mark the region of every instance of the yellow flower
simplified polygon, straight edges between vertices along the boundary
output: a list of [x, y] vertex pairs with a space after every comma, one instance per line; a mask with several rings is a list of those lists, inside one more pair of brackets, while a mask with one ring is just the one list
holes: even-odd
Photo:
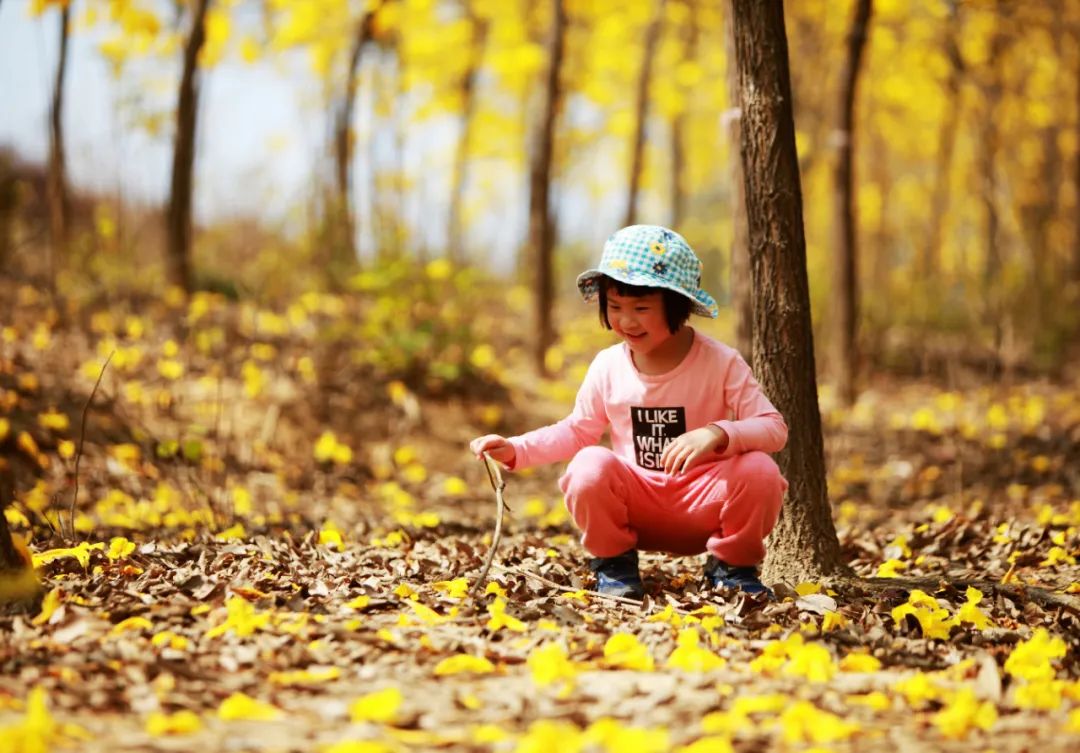
[[561, 643], [552, 642], [534, 648], [526, 659], [534, 684], [543, 687], [561, 681], [571, 686], [579, 670], [577, 665], [569, 659], [565, 648]]
[[527, 628], [522, 621], [510, 615], [506, 614], [506, 601], [500, 597], [496, 597], [495, 601], [488, 606], [488, 611], [491, 616], [486, 624], [487, 629], [493, 633], [505, 627], [509, 630], [515, 632], [525, 632]]
[[651, 252], [657, 255], [662, 255], [666, 252], [666, 248], [662, 242], [656, 241], [651, 242], [649, 247]]
[[198, 715], [188, 710], [182, 710], [174, 714], [170, 715], [159, 712], [152, 713], [148, 718], [146, 724], [146, 732], [153, 737], [158, 737], [170, 735], [183, 735], [190, 734], [200, 731], [203, 725]]
[[961, 739], [966, 737], [972, 728], [991, 729], [997, 720], [997, 713], [993, 704], [988, 701], [978, 702], [971, 688], [963, 688], [952, 696], [947, 706], [934, 716], [934, 723], [945, 737], [953, 739]]
[[109, 548], [105, 555], [112, 561], [116, 561], [127, 557], [134, 552], [136, 545], [124, 537], [120, 536], [111, 539]]
[[466, 673], [477, 674], [486, 674], [494, 672], [495, 668], [493, 664], [485, 658], [462, 654], [458, 654], [442, 660], [435, 666], [434, 673], [438, 676], [442, 676]]
[[393, 723], [398, 717], [404, 698], [402, 692], [396, 687], [389, 687], [382, 690], [376, 691], [363, 696], [350, 705], [350, 717], [353, 722], [373, 722], [385, 724]]
[[779, 721], [785, 740], [790, 743], [827, 743], [847, 739], [860, 730], [858, 725], [846, 722], [839, 717], [819, 709], [810, 702], [800, 700], [788, 707], [781, 715]]
[[680, 631], [676, 639], [677, 645], [666, 662], [666, 667], [679, 669], [688, 672], [706, 672], [724, 667], [726, 660], [700, 645], [700, 637], [696, 628], [688, 628]]
[[1039, 627], [1030, 639], [1017, 644], [1005, 662], [1004, 669], [1010, 675], [1030, 681], [1048, 680], [1054, 678], [1055, 672], [1050, 660], [1063, 658], [1066, 653], [1066, 645], [1060, 637], [1051, 637], [1045, 628]]
[[967, 601], [962, 605], [957, 614], [957, 621], [961, 623], [970, 623], [980, 630], [985, 629], [993, 625], [992, 621], [976, 606], [983, 600], [983, 594], [979, 590], [969, 586], [966, 592]]
[[252, 698], [241, 692], [236, 692], [222, 702], [218, 710], [218, 718], [227, 721], [239, 720], [256, 721], [269, 721], [277, 719], [282, 713], [275, 707]]
[[605, 662], [608, 666], [650, 672], [655, 670], [654, 661], [647, 648], [639, 642], [636, 636], [625, 633], [616, 633], [609, 638], [605, 644], [604, 649]]

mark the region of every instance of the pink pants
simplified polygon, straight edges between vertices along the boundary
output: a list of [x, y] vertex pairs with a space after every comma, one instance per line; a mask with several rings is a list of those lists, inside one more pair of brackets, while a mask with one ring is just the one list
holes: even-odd
[[583, 533], [581, 543], [595, 557], [611, 557], [633, 548], [690, 555], [707, 551], [730, 565], [756, 565], [765, 557], [764, 539], [776, 524], [787, 483], [769, 454], [755, 451], [696, 466], [683, 474], [669, 475], [662, 471], [646, 471], [632, 465], [605, 447], [591, 446], [578, 451], [559, 482], [570, 513]]

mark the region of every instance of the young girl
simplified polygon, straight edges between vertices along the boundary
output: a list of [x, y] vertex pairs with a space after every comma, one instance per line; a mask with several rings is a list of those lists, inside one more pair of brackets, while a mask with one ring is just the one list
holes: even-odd
[[[559, 483], [570, 512], [578, 527], [601, 593], [640, 599], [645, 595], [638, 566], [638, 549], [689, 555], [709, 552], [704, 572], [712, 586], [736, 587], [750, 593], [768, 592], [756, 573], [765, 552], [763, 540], [776, 523], [787, 484], [769, 455], [785, 446], [788, 431], [783, 418], [762, 392], [744, 359], [733, 349], [687, 325], [690, 313], [715, 318], [718, 310], [714, 299], [700, 288], [701, 263], [683, 237], [661, 226], [635, 225], [621, 229], [606, 241], [598, 268], [581, 273], [576, 282], [586, 302], [598, 297], [600, 321], [623, 341], [598, 353], [589, 368], [571, 414], [557, 423], [512, 438], [489, 434], [472, 440], [470, 448], [479, 458], [485, 452], [512, 470], [573, 458]], [[609, 427], [612, 450], [596, 445]]]

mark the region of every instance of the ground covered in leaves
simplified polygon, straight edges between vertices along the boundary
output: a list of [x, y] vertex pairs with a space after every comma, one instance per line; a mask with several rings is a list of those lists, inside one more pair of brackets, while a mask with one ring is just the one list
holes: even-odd
[[427, 310], [424, 303], [478, 284], [435, 263], [402, 302], [378, 294], [379, 279], [360, 279], [350, 297], [310, 295], [274, 311], [205, 295], [75, 306], [5, 282], [0, 333], [0, 455], [15, 473], [17, 496], [5, 516], [32, 551], [44, 597], [28, 608], [0, 610], [0, 750], [318, 750], [338, 753], [446, 749], [487, 751], [970, 750], [1076, 750], [1080, 743], [1080, 385], [1031, 383], [946, 390], [919, 384], [881, 384], [844, 411], [822, 392], [831, 492], [841, 542], [858, 579], [846, 582], [777, 584], [778, 602], [766, 603], [702, 587], [699, 558], [642, 557], [649, 596], [640, 606], [597, 597], [554, 483], [559, 468], [507, 476], [507, 528], [487, 582], [469, 596], [491, 542], [495, 501], [484, 470], [464, 449], [470, 437], [489, 430], [511, 434], [565, 411], [590, 350], [604, 341], [591, 318], [569, 327], [548, 361], [564, 378], [544, 384], [522, 380], [523, 344], [499, 340], [498, 320], [464, 306]]

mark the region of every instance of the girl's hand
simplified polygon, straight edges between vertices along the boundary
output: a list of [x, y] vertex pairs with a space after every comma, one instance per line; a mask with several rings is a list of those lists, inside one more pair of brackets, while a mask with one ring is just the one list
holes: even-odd
[[485, 451], [493, 459], [507, 466], [513, 465], [516, 455], [514, 448], [504, 437], [494, 434], [489, 434], [475, 439], [470, 442], [470, 450], [476, 455], [477, 459], [482, 459]]
[[690, 431], [676, 438], [665, 447], [661, 455], [661, 462], [665, 471], [671, 475], [684, 472], [705, 460], [712, 459], [715, 452], [726, 447], [728, 442], [727, 433], [719, 427], [711, 424], [705, 427]]

